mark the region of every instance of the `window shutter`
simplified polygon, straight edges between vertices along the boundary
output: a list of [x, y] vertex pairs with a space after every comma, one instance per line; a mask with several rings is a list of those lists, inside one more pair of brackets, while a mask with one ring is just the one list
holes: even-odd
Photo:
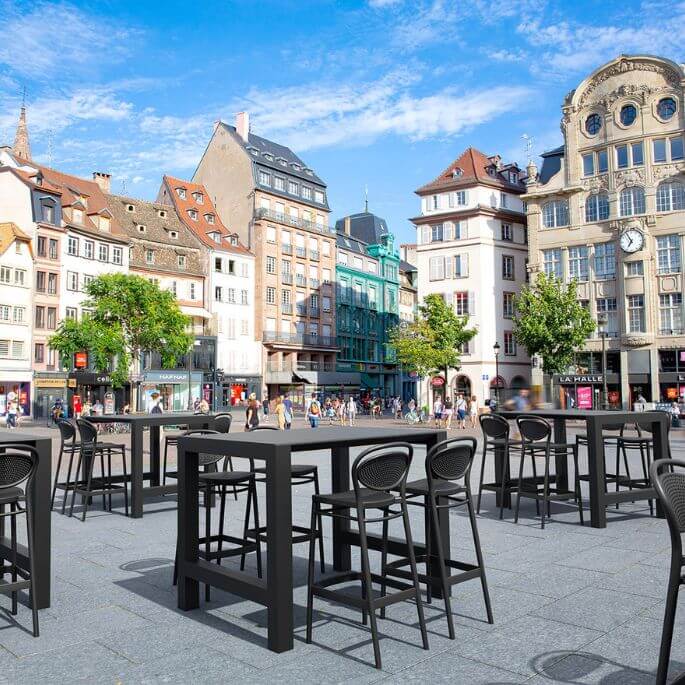
[[431, 230], [429, 226], [423, 226], [421, 229], [421, 244], [429, 244], [431, 241]]
[[454, 278], [452, 257], [446, 256], [443, 258], [444, 268], [444, 278], [449, 279]]
[[454, 239], [453, 232], [453, 224], [450, 222], [445, 222], [443, 225], [443, 241], [450, 241]]
[[473, 291], [469, 291], [468, 296], [468, 311], [470, 316], [474, 316], [476, 311], [475, 308], [475, 292]]
[[451, 308], [453, 307], [454, 296], [452, 292], [447, 292], [443, 294], [443, 297], [447, 305]]
[[468, 277], [469, 273], [469, 257], [468, 253], [466, 253], [461, 256], [462, 262], [461, 266], [462, 268], [462, 276], [467, 277]]

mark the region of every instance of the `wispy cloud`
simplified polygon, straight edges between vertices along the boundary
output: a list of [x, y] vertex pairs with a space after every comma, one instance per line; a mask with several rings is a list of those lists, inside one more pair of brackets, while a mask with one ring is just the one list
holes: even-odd
[[404, 0], [368, 0], [369, 6], [376, 9], [380, 9], [401, 4]]
[[40, 2], [32, 4], [29, 9], [9, 0], [0, 1], [0, 13], [3, 17], [3, 39], [0, 43], [0, 62], [16, 75], [42, 81], [58, 76], [63, 78], [74, 73], [87, 73], [96, 70], [100, 61], [110, 62], [124, 55], [134, 32], [129, 28], [124, 28], [84, 12], [76, 6], [65, 2]]

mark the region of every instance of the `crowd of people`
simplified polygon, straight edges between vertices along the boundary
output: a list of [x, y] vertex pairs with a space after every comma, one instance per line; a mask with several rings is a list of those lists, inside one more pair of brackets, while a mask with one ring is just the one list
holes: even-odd
[[454, 400], [449, 396], [445, 396], [444, 400], [440, 395], [436, 397], [433, 407], [433, 416], [436, 427], [448, 429], [452, 427], [453, 421], [457, 429], [476, 428], [478, 419], [478, 401], [475, 395], [467, 396], [459, 392]]

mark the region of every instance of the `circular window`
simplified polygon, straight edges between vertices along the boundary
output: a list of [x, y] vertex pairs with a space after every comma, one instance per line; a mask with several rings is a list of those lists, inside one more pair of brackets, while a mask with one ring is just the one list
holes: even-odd
[[664, 98], [659, 101], [657, 107], [657, 113], [659, 117], [663, 120], [669, 120], [675, 114], [677, 106], [675, 100], [669, 97], [668, 98]]
[[600, 130], [602, 126], [601, 116], [595, 113], [588, 116], [585, 122], [585, 128], [588, 134], [592, 135], [596, 135]]
[[627, 104], [622, 107], [620, 113], [620, 119], [621, 123], [625, 126], [629, 126], [633, 124], [637, 117], [637, 110], [635, 106], [631, 104]]

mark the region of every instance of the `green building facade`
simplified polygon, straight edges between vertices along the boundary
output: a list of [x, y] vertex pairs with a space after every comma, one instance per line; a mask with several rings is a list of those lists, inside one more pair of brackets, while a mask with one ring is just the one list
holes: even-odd
[[[340, 349], [337, 364], [338, 372], [359, 372], [359, 393], [385, 397], [401, 394], [400, 370], [388, 342], [388, 332], [399, 323], [400, 256], [394, 245], [394, 236], [390, 233], [384, 220], [366, 211], [336, 221], [337, 245], [336, 280], [337, 288], [337, 341]], [[346, 388], [347, 392], [356, 392], [355, 388]]]

